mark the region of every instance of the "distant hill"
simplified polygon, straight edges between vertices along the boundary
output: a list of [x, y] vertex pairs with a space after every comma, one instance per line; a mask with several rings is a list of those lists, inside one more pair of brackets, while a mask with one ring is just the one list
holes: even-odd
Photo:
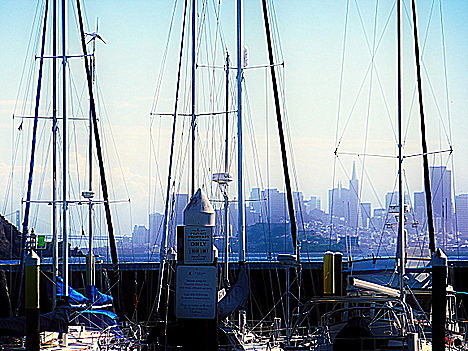
[[0, 217], [0, 259], [4, 259], [19, 258], [20, 253], [21, 241], [21, 234], [17, 228], [12, 224], [5, 219], [1, 214]]
[[[270, 257], [274, 257], [281, 253], [294, 253], [293, 242], [291, 236], [290, 223], [256, 223], [246, 227], [247, 247], [246, 251], [250, 254], [266, 254]], [[331, 242], [329, 237], [324, 235], [322, 232], [311, 229], [307, 230], [298, 230], [298, 240], [300, 244], [300, 248], [301, 254], [313, 253], [318, 254], [322, 254], [327, 251], [346, 252], [346, 240], [334, 240]], [[239, 245], [238, 241], [232, 241], [231, 246], [232, 252], [239, 252]], [[221, 240], [218, 247], [223, 247], [223, 243]]]

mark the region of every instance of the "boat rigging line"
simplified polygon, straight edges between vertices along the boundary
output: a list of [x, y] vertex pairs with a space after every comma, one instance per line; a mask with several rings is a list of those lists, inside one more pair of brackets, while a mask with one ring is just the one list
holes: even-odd
[[[335, 152], [334, 152], [336, 156], [341, 155], [362, 156], [370, 157], [391, 158], [396, 159], [399, 157], [395, 155], [372, 154], [367, 153], [351, 152], [338, 152], [336, 149]], [[434, 151], [430, 152], [413, 154], [407, 155], [402, 155], [402, 159], [409, 158], [418, 157], [428, 155], [432, 155], [444, 153], [452, 153], [453, 149], [451, 147], [450, 149]]]

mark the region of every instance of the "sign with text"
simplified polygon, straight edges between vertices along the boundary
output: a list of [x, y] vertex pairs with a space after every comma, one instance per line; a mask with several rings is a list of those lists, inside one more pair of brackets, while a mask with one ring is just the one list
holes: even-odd
[[213, 234], [212, 236], [213, 227], [201, 226], [186, 226], [184, 229], [184, 264], [212, 264], [214, 259], [213, 248]]
[[177, 318], [200, 319], [214, 319], [216, 316], [217, 292], [217, 269], [213, 266], [181, 266], [177, 266], [176, 275], [176, 305], [175, 312]]

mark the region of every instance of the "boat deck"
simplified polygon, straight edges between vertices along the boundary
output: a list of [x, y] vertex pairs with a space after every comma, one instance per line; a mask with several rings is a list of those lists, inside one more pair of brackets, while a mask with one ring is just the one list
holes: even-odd
[[42, 336], [41, 350], [61, 350], [65, 351], [70, 350], [91, 350], [106, 349], [98, 346], [105, 344], [105, 337], [101, 331], [89, 330], [79, 326], [75, 327], [69, 327], [69, 332], [65, 335], [60, 335], [57, 333], [43, 333]]

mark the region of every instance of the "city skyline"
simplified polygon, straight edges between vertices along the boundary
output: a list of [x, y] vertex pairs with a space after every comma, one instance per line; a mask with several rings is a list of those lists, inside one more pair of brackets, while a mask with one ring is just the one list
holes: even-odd
[[[305, 211], [307, 215], [312, 214], [315, 209], [329, 216], [329, 223], [322, 223], [327, 225], [340, 223], [351, 228], [368, 228], [372, 219], [376, 217], [391, 217], [398, 205], [399, 196], [397, 191], [388, 192], [382, 195], [384, 206], [376, 206], [371, 203], [359, 201], [358, 195], [359, 189], [359, 183], [353, 166], [352, 177], [349, 181], [349, 188], [340, 187], [329, 190], [329, 200], [328, 211], [322, 208], [320, 200], [316, 195], [306, 199], [301, 192], [294, 192], [294, 204], [298, 223], [302, 223], [301, 212]], [[466, 224], [468, 216], [467, 194], [454, 194], [454, 202], [460, 205], [460, 209], [452, 206], [451, 183], [451, 172], [444, 167], [430, 167], [432, 186], [431, 186], [434, 223], [436, 233], [451, 233], [458, 230], [468, 240], [468, 228]], [[252, 188], [246, 205], [247, 226], [262, 222], [281, 223], [287, 222], [289, 218], [286, 207], [286, 195], [275, 188], [266, 189]], [[422, 232], [427, 231], [426, 209], [424, 192], [416, 192], [409, 194], [405, 192], [404, 197], [404, 204], [408, 206], [408, 214], [413, 222], [421, 227]], [[175, 232], [175, 225], [183, 225], [183, 210], [189, 199], [188, 194], [176, 194], [173, 203], [175, 207], [170, 211], [174, 217], [170, 219], [171, 227], [170, 232]], [[161, 240], [161, 235], [155, 233], [161, 229], [164, 216], [156, 212], [149, 215], [149, 235], [156, 241]], [[237, 212], [237, 204], [230, 203], [230, 217]], [[460, 223], [452, 221], [453, 215], [460, 215]], [[217, 226], [222, 225], [223, 219], [217, 219]], [[441, 183], [449, 192], [445, 195]], [[221, 214], [222, 207], [218, 207], [217, 211]], [[301, 224], [297, 225], [301, 230]]]

